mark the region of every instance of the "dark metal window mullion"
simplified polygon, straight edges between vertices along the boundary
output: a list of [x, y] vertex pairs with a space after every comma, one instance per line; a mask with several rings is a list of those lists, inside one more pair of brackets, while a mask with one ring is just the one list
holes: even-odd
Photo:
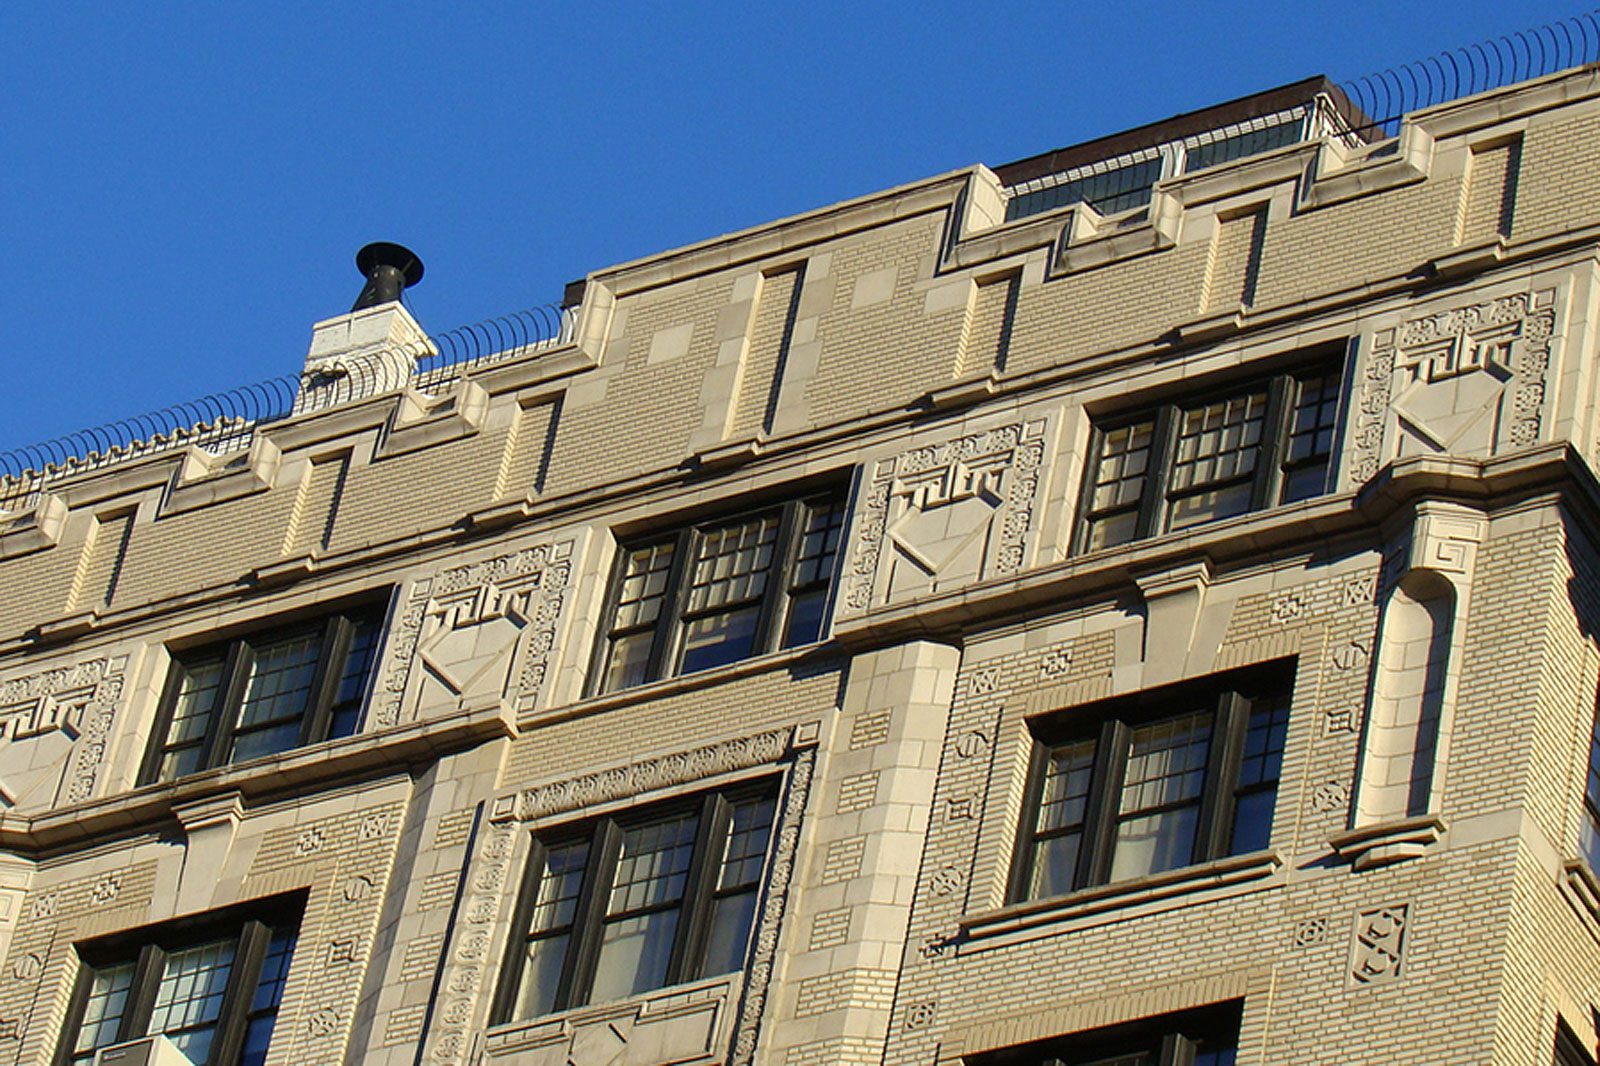
[[675, 675], [682, 639], [689, 588], [692, 583], [693, 554], [698, 551], [702, 538], [698, 528], [690, 527], [678, 532], [667, 582], [656, 621], [648, 664], [647, 681]]
[[1197, 1056], [1197, 1047], [1195, 1041], [1180, 1033], [1168, 1033], [1162, 1038], [1158, 1055], [1158, 1063], [1162, 1066], [1192, 1066]]
[[801, 539], [797, 532], [800, 524], [799, 516], [808, 507], [804, 501], [791, 500], [784, 507], [781, 513], [754, 636], [753, 653], [758, 655], [772, 650], [777, 646], [788, 611], [790, 577], [793, 573]]
[[200, 765], [207, 769], [230, 761], [235, 731], [255, 657], [254, 649], [243, 639], [232, 642], [229, 646], [222, 677], [218, 690], [215, 717], [205, 743]]
[[118, 1041], [122, 1042], [148, 1035], [148, 1029], [165, 963], [166, 953], [160, 946], [147, 944], [141, 948], [127, 998], [124, 1004], [124, 1013], [119, 1026]]
[[1037, 738], [1033, 742], [1024, 801], [1019, 820], [1015, 853], [1023, 857], [1020, 862], [1013, 862], [1007, 892], [1007, 900], [1018, 901], [1028, 899], [1037, 861], [1038, 842], [1043, 838], [1038, 832], [1039, 815], [1050, 757], [1051, 745]]
[[1289, 433], [1298, 381], [1285, 373], [1271, 379], [1268, 385], [1268, 402], [1258, 449], [1256, 476], [1249, 508], [1251, 512], [1261, 511], [1275, 505], [1280, 494]]
[[337, 614], [328, 619], [319, 650], [319, 658], [308, 695], [306, 710], [302, 716], [300, 746], [314, 743], [327, 737], [333, 701], [336, 697], [355, 628], [353, 622], [345, 615]]
[[219, 1013], [216, 1022], [208, 1061], [215, 1063], [236, 1063], [241, 1053], [248, 1020], [247, 1016], [255, 993], [255, 987], [271, 936], [271, 930], [259, 920], [245, 921], [241, 930]]
[[[512, 1020], [521, 990], [526, 949], [531, 939], [531, 924], [545, 870], [548, 847], [538, 839], [534, 838], [527, 858], [521, 885], [512, 916], [511, 927], [515, 932], [509, 940], [491, 1007], [490, 1022], [496, 1024]], [[568, 956], [572, 954], [570, 942]]]
[[1201, 862], [1227, 855], [1229, 849], [1234, 807], [1234, 787], [1237, 782], [1245, 732], [1250, 712], [1250, 702], [1235, 691], [1224, 691], [1217, 700], [1212, 722], [1210, 746], [1202, 791], [1194, 855], [1194, 862]]
[[1182, 411], [1177, 405], [1167, 404], [1155, 411], [1155, 424], [1135, 528], [1134, 540], [1146, 539], [1163, 531], [1166, 511], [1166, 498], [1176, 447], [1176, 426]]
[[579, 1006], [587, 1002], [597, 965], [604, 917], [611, 893], [622, 842], [622, 832], [613, 819], [605, 817], [597, 824], [578, 904], [573, 920], [571, 940], [558, 985], [556, 1010]]
[[[183, 684], [188, 675], [189, 667], [180, 660], [175, 660], [175, 668], [170, 669], [160, 699], [158, 716], [154, 725], [153, 736], [154, 743], [148, 747], [137, 779], [142, 785], [158, 780], [164, 757], [169, 748], [171, 728]], [[215, 707], [213, 713], [220, 713], [220, 707]], [[207, 732], [214, 733], [214, 728]]]
[[705, 797], [701, 805], [698, 826], [681, 902], [681, 913], [666, 979], [668, 986], [697, 977], [706, 942], [710, 906], [720, 866], [721, 850], [719, 843], [725, 841], [731, 817], [730, 806], [721, 793], [715, 792]]
[[1080, 845], [1078, 887], [1086, 887], [1105, 883], [1109, 878], [1131, 731], [1123, 722], [1112, 718], [1103, 724], [1097, 744], [1090, 781], [1089, 798], [1084, 820], [1083, 839]]

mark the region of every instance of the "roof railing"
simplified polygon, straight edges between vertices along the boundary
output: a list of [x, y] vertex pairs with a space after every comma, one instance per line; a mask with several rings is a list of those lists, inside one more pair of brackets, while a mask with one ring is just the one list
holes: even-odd
[[[256, 428], [308, 410], [301, 393], [315, 389], [314, 409], [324, 409], [373, 394], [372, 379], [356, 375], [307, 383], [301, 375], [285, 375], [17, 448], [0, 451], [0, 513], [28, 509], [46, 483], [167, 450], [194, 445], [220, 455], [250, 446]], [[431, 336], [438, 353], [420, 357], [409, 383], [422, 390], [443, 388], [476, 367], [507, 361], [572, 340], [577, 308], [549, 306], [531, 309]]]

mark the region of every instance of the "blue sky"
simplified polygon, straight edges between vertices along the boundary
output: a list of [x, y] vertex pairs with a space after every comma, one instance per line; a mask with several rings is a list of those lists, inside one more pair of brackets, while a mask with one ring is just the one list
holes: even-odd
[[398, 240], [424, 257], [428, 275], [407, 300], [432, 332], [559, 299], [564, 283], [596, 269], [976, 162], [998, 164], [1311, 75], [1346, 79], [1582, 11], [1570, 4], [1459, 2], [1007, 4], [611, 4], [85, 3], [0, 3], [0, 345], [0, 451], [300, 368], [313, 321], [346, 311], [360, 286], [351, 257], [368, 240]]

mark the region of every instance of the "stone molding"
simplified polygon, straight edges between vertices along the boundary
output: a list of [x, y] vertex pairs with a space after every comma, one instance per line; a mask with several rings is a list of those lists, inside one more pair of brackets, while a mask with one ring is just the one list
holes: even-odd
[[[517, 632], [504, 651], [508, 657], [502, 696], [516, 712], [534, 708], [541, 693], [571, 578], [574, 541], [570, 539], [550, 544], [540, 544], [473, 563], [442, 569], [411, 584], [405, 602], [397, 611], [381, 681], [372, 705], [371, 718], [380, 727], [392, 726], [415, 715], [422, 677], [416, 663], [426, 658], [428, 643], [451, 631], [469, 630], [504, 618]], [[451, 682], [446, 672], [435, 669], [430, 674], [448, 687]]]
[[[1469, 454], [1493, 454], [1538, 443], [1542, 432], [1550, 354], [1556, 316], [1554, 287], [1464, 305], [1410, 319], [1375, 334], [1355, 405], [1349, 464], [1352, 482], [1368, 481], [1399, 446], [1402, 432], [1408, 432], [1436, 451], [1451, 452], [1466, 444]], [[1483, 424], [1483, 415], [1457, 413], [1430, 427], [1428, 413], [1412, 411], [1406, 406], [1435, 386], [1449, 382], [1460, 388], [1464, 379], [1485, 377], [1477, 407], [1503, 409], [1500, 426]], [[1494, 433], [1488, 440], [1475, 439], [1485, 433]]]
[[708, 780], [716, 776], [778, 762], [793, 751], [814, 746], [821, 730], [813, 723], [796, 728], [787, 726], [750, 735], [716, 742], [525, 789], [494, 801], [492, 821], [533, 821], [659, 790]]
[[57, 667], [0, 682], [0, 739], [13, 743], [58, 732], [74, 743], [56, 799], [57, 804], [78, 804], [93, 796], [107, 751], [111, 729], [125, 686], [128, 655], [95, 658], [70, 666]]
[[890, 597], [883, 552], [887, 541], [934, 574], [940, 561], [919, 552], [915, 538], [896, 529], [907, 517], [971, 500], [983, 500], [995, 510], [981, 529], [994, 537], [971, 580], [1014, 573], [1024, 567], [1040, 488], [1048, 420], [1040, 417], [902, 452], [897, 456], [878, 461], [863, 494], [854, 550], [843, 588], [841, 611], [859, 614]]

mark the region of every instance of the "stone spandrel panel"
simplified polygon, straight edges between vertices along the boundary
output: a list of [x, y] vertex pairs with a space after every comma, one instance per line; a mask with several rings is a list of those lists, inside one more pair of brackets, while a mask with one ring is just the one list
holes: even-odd
[[1450, 307], [1376, 332], [1357, 381], [1351, 418], [1350, 477], [1356, 485], [1369, 479], [1388, 461], [1402, 456], [1439, 454], [1488, 457], [1537, 443], [1546, 431], [1552, 342], [1557, 322], [1556, 289], [1544, 288]]
[[564, 606], [569, 598], [577, 540], [565, 539], [510, 551], [467, 564], [445, 568], [406, 584], [395, 617], [369, 718], [379, 728], [504, 701], [520, 713], [536, 707], [549, 671]]
[[116, 719], [126, 691], [130, 657], [121, 653], [0, 676], [0, 810], [19, 808], [32, 811], [85, 801], [97, 794]]
[[1021, 571], [1035, 552], [1051, 420], [1040, 416], [911, 449], [873, 464], [862, 492], [842, 591], [841, 614], [851, 614]]

